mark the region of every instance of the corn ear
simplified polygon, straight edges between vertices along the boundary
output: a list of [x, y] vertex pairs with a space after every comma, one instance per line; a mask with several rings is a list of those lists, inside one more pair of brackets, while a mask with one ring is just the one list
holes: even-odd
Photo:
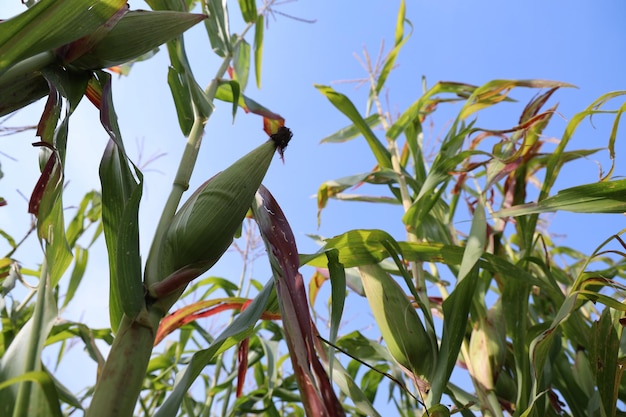
[[[181, 12], [165, 11], [129, 11], [111, 28], [109, 32], [90, 49], [71, 62], [74, 66], [84, 69], [100, 69], [126, 63], [153, 50], [162, 44], [179, 36], [188, 29], [206, 18], [206, 15]], [[90, 45], [92, 41], [88, 36], [63, 48], [70, 58], [76, 54], [73, 48], [80, 49], [83, 44]]]
[[240, 226], [268, 169], [275, 151], [279, 144], [273, 140], [269, 140], [241, 158], [232, 165], [203, 184], [184, 204], [175, 215], [166, 235], [160, 253], [158, 276], [158, 282], [150, 286], [149, 290], [152, 297], [160, 299], [184, 287], [188, 282], [212, 267], [228, 248]]
[[404, 368], [414, 374], [428, 379], [434, 364], [436, 356], [432, 350], [429, 339], [424, 327], [411, 302], [396, 281], [377, 264], [360, 266], [359, 269], [366, 296], [375, 319], [391, 355]]
[[481, 317], [476, 323], [471, 336], [469, 347], [469, 354], [474, 374], [473, 376], [487, 392], [495, 389], [495, 382], [504, 363], [506, 351], [506, 331], [503, 316], [501, 300], [498, 300], [488, 312], [486, 317]]

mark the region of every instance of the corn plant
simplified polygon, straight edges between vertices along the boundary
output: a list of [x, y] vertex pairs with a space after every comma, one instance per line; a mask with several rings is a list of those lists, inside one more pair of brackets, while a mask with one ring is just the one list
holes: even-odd
[[[623, 243], [619, 235], [599, 238], [599, 248], [590, 255], [556, 244], [541, 223], [541, 212], [623, 213], [625, 182], [606, 175], [597, 182], [554, 192], [555, 181], [564, 165], [597, 153], [599, 149], [566, 150], [578, 125], [590, 117], [611, 114], [615, 122], [606, 146], [612, 161], [623, 104], [609, 108], [624, 92], [608, 93], [571, 118], [554, 149], [544, 138], [557, 106], [547, 104], [566, 83], [541, 80], [495, 80], [480, 87], [456, 82], [437, 82], [396, 118], [384, 110], [380, 98], [403, 45], [409, 40], [403, 0], [398, 14], [394, 46], [378, 67], [369, 69], [370, 91], [364, 114], [345, 95], [326, 85], [315, 86], [351, 123], [323, 141], [332, 143], [363, 137], [378, 164], [374, 169], [321, 184], [318, 193], [319, 217], [330, 199], [401, 205], [405, 214], [398, 221], [406, 236], [369, 228], [346, 231], [326, 240], [318, 253], [300, 256], [291, 229], [277, 201], [261, 183], [276, 150], [281, 157], [293, 135], [281, 117], [243, 94], [253, 60], [259, 85], [265, 17], [274, 2], [238, 1], [245, 26], [238, 34], [232, 33], [224, 0], [147, 0], [153, 11], [129, 11], [122, 0], [39, 0], [19, 16], [0, 23], [0, 115], [6, 115], [46, 96], [46, 106], [37, 127], [41, 172], [28, 207], [35, 219], [33, 229], [44, 253], [40, 268], [24, 268], [13, 255], [22, 241], [1, 233], [13, 249], [0, 260], [2, 335], [0, 346], [0, 415], [69, 415], [81, 410], [88, 416], [173, 415], [239, 415], [250, 414], [328, 416], [389, 414], [389, 405], [380, 405], [384, 379], [389, 380], [389, 401], [399, 415], [587, 415], [608, 416], [623, 413], [624, 387], [622, 383]], [[165, 43], [170, 60], [168, 81], [186, 145], [145, 264], [139, 258], [138, 210], [144, 178], [126, 152], [113, 105], [110, 66], [123, 73]], [[208, 121], [218, 100], [261, 116], [269, 138], [220, 173], [206, 175], [208, 180], [183, 201]], [[68, 222], [64, 217], [64, 171], [69, 118], [84, 96], [99, 110], [101, 123], [110, 138], [100, 165], [101, 190], [87, 193]], [[81, 323], [55, 321], [59, 310], [69, 304], [85, 276], [90, 245], [103, 234], [106, 242], [110, 276], [110, 329], [92, 329]], [[274, 276], [267, 283], [251, 280], [254, 297], [229, 280], [205, 275], [231, 244], [246, 216], [255, 221]], [[99, 368], [92, 387], [80, 394], [71, 393], [41, 361], [46, 345], [61, 344], [61, 351], [78, 338]], [[202, 88], [194, 78], [181, 33], [203, 21], [212, 47], [221, 62], [210, 84]], [[384, 343], [356, 331], [340, 335], [347, 287], [366, 299]], [[323, 280], [331, 282], [330, 336], [321, 335], [311, 317], [300, 264], [318, 268], [310, 286], [312, 303]], [[508, 129], [481, 127], [481, 110], [510, 105], [518, 89], [536, 89], [538, 94], [522, 108], [518, 123]], [[431, 149], [425, 145], [426, 124], [452, 104], [461, 107], [440, 143]], [[234, 311], [225, 328], [215, 332], [200, 325], [198, 320], [228, 310]], [[21, 303], [5, 303], [13, 289], [27, 278], [38, 281]], [[460, 385], [452, 376], [453, 370], [467, 374], [472, 386]], [[357, 194], [359, 187], [385, 190], [381, 195]], [[112, 347], [106, 359], [95, 341], [103, 341]], [[177, 309], [174, 303], [195, 294], [199, 298]], [[256, 388], [246, 393], [245, 380]], [[458, 226], [471, 217], [471, 227]], [[246, 39], [254, 28], [253, 44]]]
[[[24, 271], [10, 253], [2, 260], [4, 288], [9, 292], [23, 273], [39, 276], [38, 285], [31, 291], [36, 300], [7, 310], [3, 295], [3, 336], [0, 367], [0, 414], [17, 416], [69, 414], [81, 408], [87, 416], [132, 416], [136, 409], [158, 416], [177, 415], [181, 409], [190, 414], [211, 413], [211, 400], [196, 403], [187, 392], [204, 368], [221, 353], [240, 343], [242, 382], [248, 367], [247, 356], [257, 339], [250, 341], [257, 319], [283, 311], [286, 338], [293, 363], [294, 391], [301, 391], [292, 408], [310, 415], [344, 415], [316, 352], [313, 329], [303, 287], [292, 288], [293, 282], [302, 281], [294, 239], [283, 242], [291, 230], [274, 199], [261, 184], [276, 150], [281, 155], [293, 136], [281, 117], [243, 95], [251, 65], [251, 47], [245, 36], [254, 27], [255, 76], [259, 84], [264, 16], [272, 9], [272, 1], [257, 10], [255, 1], [239, 2], [245, 26], [239, 35], [230, 31], [227, 5], [222, 1], [148, 0], [153, 11], [130, 11], [124, 0], [39, 0], [20, 15], [0, 23], [0, 115], [6, 115], [46, 96], [47, 102], [36, 131], [41, 152], [41, 176], [28, 202], [44, 257], [39, 271]], [[187, 140], [171, 192], [160, 218], [146, 263], [142, 265], [139, 250], [138, 211], [143, 189], [143, 174], [127, 155], [113, 105], [111, 75], [103, 69], [113, 67], [126, 72], [131, 61], [145, 59], [166, 42], [171, 63], [168, 78], [181, 130]], [[174, 369], [151, 361], [153, 346], [166, 334], [173, 321], [163, 319], [191, 282], [211, 268], [229, 247], [249, 209], [259, 202], [264, 210], [253, 210], [269, 249], [275, 280], [270, 280], [254, 299], [239, 303], [240, 314], [204, 349], [197, 348], [163, 398], [162, 379], [149, 377], [159, 369], [164, 377]], [[187, 190], [204, 133], [204, 127], [212, 113], [215, 99], [231, 103], [234, 115], [238, 107], [262, 116], [268, 139], [220, 173], [211, 177], [181, 204], [183, 193]], [[67, 140], [69, 119], [84, 95], [99, 110], [101, 123], [110, 138], [100, 164], [101, 191], [87, 194], [74, 218], [65, 225], [63, 195]], [[71, 299], [82, 279], [88, 252], [76, 243], [90, 228], [94, 229], [92, 242], [104, 233], [108, 255], [110, 278], [109, 310], [111, 329], [99, 332], [78, 323], [57, 324], [59, 281], [76, 258], [64, 307]], [[97, 381], [82, 399], [73, 395], [42, 365], [41, 354], [45, 345], [65, 341], [78, 335], [98, 365]], [[182, 32], [203, 21], [213, 50], [222, 60], [212, 81], [203, 89], [195, 79], [184, 48]], [[105, 360], [94, 342], [98, 338], [112, 345]], [[246, 402], [242, 397], [236, 406], [245, 410]], [[14, 249], [20, 245], [4, 234]], [[204, 13], [189, 13], [196, 6]]]
[[[547, 129], [558, 107], [547, 103], [561, 88], [573, 87], [567, 83], [542, 80], [495, 80], [480, 86], [451, 82], [424, 83], [424, 93], [396, 117], [384, 109], [382, 102], [386, 82], [408, 37], [403, 1], [397, 19], [394, 47], [377, 61], [365, 55], [363, 62], [380, 64], [368, 67], [369, 95], [362, 114], [347, 96], [327, 85], [315, 86], [351, 123], [321, 141], [336, 144], [362, 137], [376, 162], [375, 168], [323, 183], [317, 193], [320, 216], [330, 199], [352, 204], [392, 204], [402, 206], [404, 214], [397, 222], [407, 233], [401, 239], [384, 230], [362, 229], [346, 231], [323, 241], [321, 252], [303, 257], [306, 263], [319, 268], [311, 282], [317, 288], [326, 276], [332, 288], [330, 342], [339, 360], [348, 363], [345, 373], [361, 391], [357, 412], [373, 416], [372, 403], [381, 389], [382, 374], [391, 379], [391, 397], [399, 415], [446, 416], [456, 412], [466, 416], [551, 416], [564, 415], [612, 416], [624, 414], [625, 386], [621, 379], [625, 354], [623, 349], [624, 243], [618, 226], [613, 236], [589, 236], [599, 243], [593, 254], [583, 254], [570, 247], [558, 245], [541, 223], [540, 213], [566, 211], [581, 213], [624, 213], [626, 181], [613, 178], [616, 140], [625, 91], [607, 93], [569, 118], [556, 146], [549, 145]], [[567, 149], [580, 123], [600, 114], [614, 117], [606, 147], [613, 166], [598, 181], [554, 192], [554, 184], [563, 166], [596, 153], [601, 149]], [[366, 299], [384, 342], [384, 348], [358, 331], [338, 336], [347, 286]], [[510, 106], [518, 89], [535, 89], [537, 93], [521, 110], [518, 123], [508, 128], [490, 128], [481, 124], [480, 112], [494, 106]], [[453, 103], [459, 109], [441, 140], [427, 148], [428, 122]], [[472, 382], [463, 387], [450, 376], [455, 368]], [[472, 226], [463, 227], [469, 217]]]

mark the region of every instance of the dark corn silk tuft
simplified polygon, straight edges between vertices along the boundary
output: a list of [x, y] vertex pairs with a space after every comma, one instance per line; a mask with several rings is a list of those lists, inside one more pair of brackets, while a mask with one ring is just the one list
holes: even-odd
[[275, 134], [270, 135], [271, 140], [276, 144], [278, 152], [282, 160], [284, 161], [284, 150], [293, 136], [293, 134], [290, 129], [284, 126], [280, 126]]

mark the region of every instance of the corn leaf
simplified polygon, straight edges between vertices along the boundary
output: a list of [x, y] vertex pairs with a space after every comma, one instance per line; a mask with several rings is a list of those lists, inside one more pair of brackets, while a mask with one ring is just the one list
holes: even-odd
[[261, 81], [262, 61], [263, 49], [264, 27], [264, 17], [261, 13], [257, 17], [255, 26], [254, 49], [254, 55], [255, 77], [257, 88], [260, 89], [261, 87]]
[[466, 326], [470, 309], [476, 288], [478, 273], [476, 266], [485, 249], [487, 225], [483, 205], [478, 203], [475, 211], [469, 237], [466, 245], [458, 274], [456, 286], [447, 299], [443, 303], [444, 320], [439, 357], [431, 387], [432, 403], [435, 404], [439, 402], [456, 363], [459, 352], [464, 339]]
[[[36, 382], [41, 387], [48, 407], [44, 408], [35, 409], [32, 404], [28, 411], [29, 415], [62, 417], [58, 394], [53, 380], [50, 374], [44, 371], [31, 371], [0, 382], [0, 391], [5, 390], [15, 384], [28, 381]], [[8, 411], [5, 415], [11, 415]]]
[[373, 132], [368, 124], [359, 113], [353, 103], [344, 95], [334, 90], [331, 86], [315, 85], [318, 90], [339, 110], [352, 121], [352, 122], [359, 130], [366, 140], [380, 167], [385, 168], [392, 168], [391, 159], [389, 152], [376, 136]]
[[101, 91], [101, 100], [99, 104], [102, 125], [109, 134], [110, 138], [100, 165], [100, 176], [102, 187], [102, 213], [105, 237], [109, 257], [110, 279], [110, 316], [112, 328], [116, 330], [124, 313], [130, 318], [135, 317], [144, 306], [144, 293], [141, 272], [141, 261], [139, 251], [138, 210], [142, 192], [142, 174], [129, 160], [125, 152], [113, 105], [111, 93], [111, 78], [109, 74], [99, 71], [90, 84]]
[[169, 11], [128, 11], [98, 43], [86, 53], [72, 61], [72, 65], [80, 68], [93, 69], [100, 69], [126, 63], [153, 50], [162, 44], [179, 36], [188, 29], [206, 18], [206, 15]]
[[246, 308], [242, 313], [238, 315], [228, 327], [214, 339], [210, 346], [206, 349], [198, 351], [192, 356], [187, 366], [177, 377], [171, 393], [166, 399], [155, 415], [155, 417], [168, 417], [177, 415], [184, 397], [191, 386], [207, 365], [218, 354], [227, 350], [252, 334], [256, 323], [267, 308], [267, 304], [274, 289], [274, 281], [269, 281], [263, 289]]
[[113, 15], [126, 6], [126, 0], [67, 0], [63, 1], [49, 0], [42, 0], [22, 13], [10, 19], [0, 23], [0, 75], [20, 61], [38, 54], [61, 46], [91, 33], [110, 19]]
[[539, 213], [561, 211], [567, 211], [581, 213], [622, 213], [626, 212], [626, 180], [615, 180], [582, 185], [569, 188], [559, 191], [555, 196], [549, 197], [537, 203], [532, 203], [510, 207], [494, 213], [494, 217], [510, 217]]
[[260, 186], [256, 201], [253, 205], [253, 213], [258, 224], [260, 232], [266, 244], [273, 272], [285, 334], [291, 360], [304, 408], [308, 415], [323, 416], [344, 416], [345, 413], [314, 350], [317, 332], [311, 318], [302, 276], [298, 271], [300, 265], [294, 236], [281, 208], [266, 187]]
[[232, 52], [231, 49], [228, 12], [226, 0], [208, 0], [205, 7], [207, 8], [209, 17], [205, 22], [206, 27], [210, 42], [214, 52], [220, 57], [224, 57]]

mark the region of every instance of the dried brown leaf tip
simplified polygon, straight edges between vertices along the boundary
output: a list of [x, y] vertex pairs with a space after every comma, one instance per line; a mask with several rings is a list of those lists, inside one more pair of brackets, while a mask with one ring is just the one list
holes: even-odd
[[293, 134], [290, 129], [284, 126], [280, 126], [274, 134], [270, 135], [271, 140], [276, 144], [277, 148], [279, 154], [281, 159], [284, 163], [284, 150], [293, 136]]

